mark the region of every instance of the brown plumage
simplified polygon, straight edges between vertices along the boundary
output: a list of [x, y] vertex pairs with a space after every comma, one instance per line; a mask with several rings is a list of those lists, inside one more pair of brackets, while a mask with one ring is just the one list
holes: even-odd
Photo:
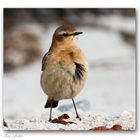
[[81, 34], [83, 32], [76, 32], [76, 29], [72, 26], [68, 25], [66, 26], [62, 26], [58, 27], [54, 33], [52, 42], [51, 46], [49, 50], [44, 56], [42, 62], [42, 63], [41, 86], [44, 92], [44, 93], [48, 95], [48, 99], [46, 105], [45, 103], [45, 108], [51, 107], [50, 114], [50, 121], [51, 119], [51, 112], [53, 107], [57, 107], [58, 103], [59, 100], [66, 99], [72, 99], [75, 109], [78, 118], [80, 118], [77, 112], [75, 104], [73, 98], [82, 90], [83, 86], [84, 86], [88, 71], [88, 67], [87, 62], [82, 51], [76, 45], [77, 35]]

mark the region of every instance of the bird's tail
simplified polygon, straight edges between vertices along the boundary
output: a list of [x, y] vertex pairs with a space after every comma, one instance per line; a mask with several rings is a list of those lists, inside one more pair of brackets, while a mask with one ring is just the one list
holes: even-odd
[[56, 101], [52, 99], [48, 98], [46, 103], [44, 107], [46, 108], [50, 108], [52, 105], [52, 108], [54, 108], [58, 106], [59, 101]]

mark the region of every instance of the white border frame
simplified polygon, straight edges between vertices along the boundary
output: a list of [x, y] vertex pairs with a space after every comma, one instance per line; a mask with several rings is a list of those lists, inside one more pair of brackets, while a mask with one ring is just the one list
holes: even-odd
[[[1, 31], [0, 36], [0, 76], [1, 80], [3, 76], [3, 8], [136, 8], [137, 16], [137, 35], [138, 35], [139, 31], [138, 25], [139, 21], [139, 16], [140, 4], [139, 0], [0, 0], [0, 27]], [[96, 139], [100, 140], [101, 139], [106, 140], [118, 139], [120, 138], [126, 140], [130, 140], [134, 139], [134, 140], [140, 137], [140, 134], [138, 130], [139, 124], [139, 107], [137, 107], [137, 126], [137, 130], [134, 132], [108, 132], [110, 133], [104, 132], [72, 132], [43, 132], [39, 131], [29, 132], [4, 132], [2, 129], [2, 113], [1, 116], [1, 127], [0, 138], [1, 140], [6, 139], [13, 139], [15, 135], [15, 139], [25, 139], [29, 138], [29, 139], [33, 138], [34, 140], [41, 139], [50, 139], [61, 140], [72, 139], [79, 140], [77, 139], [84, 140], [92, 140], [96, 138]], [[139, 59], [138, 55], [140, 51], [138, 47], [139, 41], [137, 39], [137, 65], [138, 71], [139, 69], [139, 64], [138, 66]], [[2, 80], [0, 82], [0, 90], [1, 94], [0, 95], [2, 101]], [[139, 85], [137, 85], [137, 97], [138, 97]], [[137, 101], [137, 106], [140, 104]], [[1, 108], [2, 110], [2, 105]]]

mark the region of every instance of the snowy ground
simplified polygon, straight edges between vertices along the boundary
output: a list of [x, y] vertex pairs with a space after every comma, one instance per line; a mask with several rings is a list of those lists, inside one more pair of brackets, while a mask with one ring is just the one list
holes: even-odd
[[[83, 111], [87, 111], [95, 113], [105, 114], [121, 114], [125, 110], [131, 112], [135, 112], [135, 52], [134, 47], [124, 42], [120, 35], [118, 31], [122, 28], [125, 30], [135, 30], [135, 22], [133, 18], [127, 19], [131, 22], [126, 22], [121, 18], [116, 17], [112, 16], [107, 18], [107, 19], [103, 17], [98, 20], [105, 25], [109, 22], [106, 22], [109, 20], [114, 23], [109, 23], [108, 25], [113, 30], [107, 30], [99, 28], [85, 27], [79, 27], [78, 30], [83, 32], [84, 34], [79, 37], [78, 45], [82, 49], [86, 56], [89, 63], [89, 75], [85, 86], [81, 93], [75, 98], [77, 108]], [[13, 72], [4, 74], [3, 84], [4, 82], [3, 91], [3, 104], [4, 108], [3, 111], [4, 117], [10, 120], [15, 119], [25, 119], [25, 117], [30, 117], [35, 116], [41, 112], [46, 112], [43, 108], [46, 101], [47, 97], [43, 92], [40, 86], [41, 62], [41, 58], [35, 62], [27, 66], [17, 70]], [[43, 50], [42, 55], [49, 49], [51, 42], [51, 38], [54, 31], [58, 25], [51, 25], [47, 31], [41, 28], [36, 25], [28, 25], [30, 29], [36, 32], [41, 37]], [[61, 112], [68, 111], [73, 109], [71, 100], [64, 100], [66, 101], [61, 101], [57, 110]], [[47, 125], [42, 128], [45, 129], [49, 128]], [[66, 129], [73, 129], [68, 127], [62, 126]], [[133, 123], [129, 126], [134, 129]], [[30, 127], [30, 122], [29, 125], [29, 129], [36, 129]], [[89, 128], [83, 128], [82, 125], [80, 129], [87, 129]], [[25, 130], [25, 125], [21, 125]], [[51, 124], [52, 128], [53, 128], [54, 124]], [[94, 123], [93, 126], [97, 126]], [[119, 25], [122, 23], [123, 26]], [[115, 24], [117, 20], [117, 24]], [[13, 127], [10, 128], [14, 129]], [[77, 125], [80, 126], [80, 124]]]
[[[49, 122], [48, 119], [49, 113], [44, 113], [39, 117], [33, 117], [29, 119], [19, 119], [12, 121], [14, 120], [6, 120], [8, 127], [3, 127], [5, 131], [6, 130], [90, 130], [96, 128], [102, 127], [109, 128], [107, 129], [114, 127], [112, 126], [117, 125], [117, 128], [112, 130], [136, 130], [135, 129], [135, 120], [134, 113], [130, 113], [125, 111], [121, 114], [115, 115], [108, 116], [110, 115], [101, 115], [93, 113], [86, 112], [80, 112], [80, 115], [82, 120], [80, 122], [80, 120], [75, 118], [75, 113], [69, 112], [68, 113], [70, 118], [66, 119], [67, 118], [63, 119], [63, 123], [61, 120], [61, 124], [59, 123]], [[54, 113], [55, 117], [59, 116], [61, 114], [57, 112], [58, 113]], [[118, 127], [119, 124], [119, 129]], [[69, 123], [66, 123], [67, 122]], [[120, 128], [121, 126], [121, 129]]]

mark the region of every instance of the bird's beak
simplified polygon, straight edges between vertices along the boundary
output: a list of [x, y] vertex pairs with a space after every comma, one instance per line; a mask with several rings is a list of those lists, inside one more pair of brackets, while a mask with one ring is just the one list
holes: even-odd
[[73, 33], [74, 37], [75, 36], [82, 34], [84, 32], [77, 32]]
[[82, 34], [84, 32], [77, 32], [73, 33], [68, 35], [69, 36], [76, 36]]

